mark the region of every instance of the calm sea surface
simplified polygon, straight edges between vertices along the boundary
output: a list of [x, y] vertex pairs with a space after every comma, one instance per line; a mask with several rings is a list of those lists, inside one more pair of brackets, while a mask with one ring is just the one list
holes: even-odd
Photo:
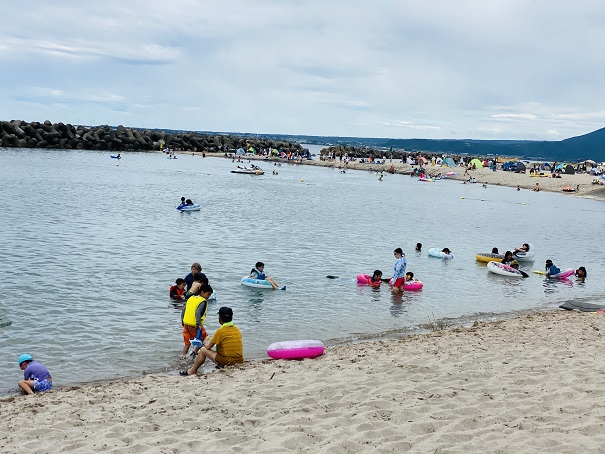
[[[13, 323], [0, 328], [0, 394], [14, 390], [22, 374], [16, 363], [19, 354], [27, 351], [50, 368], [56, 386], [162, 371], [173, 373], [182, 365], [179, 359], [182, 342], [179, 310], [168, 299], [168, 289], [177, 277], [184, 277], [193, 262], [200, 262], [218, 297], [208, 310], [207, 327], [211, 334], [219, 327], [216, 312], [223, 305], [231, 306], [244, 338], [246, 359], [264, 358], [267, 345], [278, 340], [316, 338], [330, 344], [388, 336], [425, 328], [430, 319], [445, 319], [452, 324], [488, 319], [534, 308], [552, 308], [567, 300], [602, 301], [605, 256], [602, 246], [605, 204], [567, 195], [468, 185], [453, 181], [422, 183], [408, 176], [386, 175], [382, 182], [375, 173], [283, 164], [262, 163], [265, 176], [230, 174], [237, 165], [226, 159], [180, 156], [176, 161], [154, 153], [125, 153], [122, 160], [111, 159], [109, 153], [1, 149], [0, 154], [0, 293], [0, 319]], [[524, 270], [541, 269], [549, 257], [561, 268], [584, 266], [589, 270], [586, 284], [547, 281], [533, 272], [528, 279], [516, 280], [490, 274], [474, 255], [496, 246], [502, 251], [527, 242], [535, 244], [537, 263], [524, 266]], [[425, 283], [424, 291], [393, 297], [387, 288], [357, 287], [354, 276], [381, 268], [387, 278], [392, 274], [394, 247], [405, 249], [409, 269]], [[240, 280], [258, 260], [266, 263], [266, 272], [288, 291], [256, 290], [240, 286]], [[182, 195], [204, 205], [201, 212], [181, 213], [174, 209]], [[446, 261], [426, 257], [428, 248], [448, 246], [457, 258]], [[422, 242], [424, 253], [414, 253], [415, 242]]]

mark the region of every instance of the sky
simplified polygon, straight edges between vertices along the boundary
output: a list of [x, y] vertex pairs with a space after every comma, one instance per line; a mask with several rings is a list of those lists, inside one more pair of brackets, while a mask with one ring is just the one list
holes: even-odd
[[0, 37], [0, 120], [45, 121], [90, 125], [122, 125], [129, 127], [278, 134], [405, 138], [563, 140], [605, 127], [605, 2], [598, 0], [342, 0], [118, 1], [86, 2], [69, 0], [52, 2], [35, 1], [5, 4]]

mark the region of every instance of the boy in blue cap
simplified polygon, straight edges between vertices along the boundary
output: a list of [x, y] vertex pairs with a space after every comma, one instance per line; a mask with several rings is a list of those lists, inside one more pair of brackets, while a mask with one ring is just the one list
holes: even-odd
[[34, 394], [34, 391], [43, 392], [52, 389], [52, 378], [47, 368], [39, 362], [33, 360], [32, 356], [28, 354], [21, 354], [18, 359], [19, 366], [24, 372], [24, 380], [19, 381], [18, 386], [27, 394]]

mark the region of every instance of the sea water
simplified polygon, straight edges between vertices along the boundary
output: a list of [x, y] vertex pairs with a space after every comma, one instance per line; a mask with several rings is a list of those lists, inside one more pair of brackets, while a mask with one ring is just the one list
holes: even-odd
[[[11, 324], [0, 328], [0, 394], [14, 389], [21, 375], [16, 358], [25, 351], [48, 366], [58, 386], [158, 372], [173, 373], [184, 365], [180, 359], [182, 340], [179, 305], [169, 300], [167, 291], [176, 278], [185, 276], [193, 262], [200, 262], [216, 293], [216, 301], [210, 301], [206, 325], [210, 335], [218, 328], [217, 308], [229, 305], [242, 332], [246, 359], [266, 358], [265, 348], [272, 342], [293, 339], [320, 339], [328, 345], [395, 336], [429, 327], [429, 322], [442, 321], [451, 326], [507, 316], [526, 310], [555, 308], [566, 300], [601, 302], [605, 259], [600, 248], [605, 204], [572, 196], [450, 181], [424, 183], [408, 176], [388, 174], [380, 181], [377, 173], [281, 163], [257, 162], [267, 172], [262, 176], [231, 174], [238, 164], [226, 159], [181, 155], [174, 161], [159, 153], [124, 153], [121, 160], [111, 159], [109, 152], [1, 149], [0, 154], [0, 230], [3, 236], [0, 245], [0, 311]], [[356, 285], [355, 275], [381, 269], [390, 278], [397, 246], [406, 251], [407, 269], [424, 283], [423, 291], [394, 296], [385, 285], [378, 289]], [[526, 242], [535, 245], [536, 264], [521, 264], [529, 279], [512, 279], [488, 273], [485, 265], [475, 261], [475, 254], [498, 247], [502, 252]], [[542, 270], [547, 257], [562, 269], [584, 265], [588, 271], [586, 283], [548, 281], [530, 270]], [[266, 263], [265, 271], [287, 291], [258, 290], [241, 286], [240, 281], [259, 260]], [[179, 213], [175, 208], [183, 196], [203, 205], [200, 212]], [[426, 256], [431, 247], [451, 248], [456, 258], [446, 261]], [[423, 244], [422, 253], [413, 252], [417, 241]]]

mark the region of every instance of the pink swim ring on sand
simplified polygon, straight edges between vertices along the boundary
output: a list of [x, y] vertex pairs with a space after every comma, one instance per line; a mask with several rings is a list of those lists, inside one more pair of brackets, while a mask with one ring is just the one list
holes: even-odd
[[293, 340], [271, 343], [267, 349], [267, 354], [274, 359], [297, 359], [312, 358], [320, 356], [324, 353], [325, 347], [321, 341], [317, 340]]

